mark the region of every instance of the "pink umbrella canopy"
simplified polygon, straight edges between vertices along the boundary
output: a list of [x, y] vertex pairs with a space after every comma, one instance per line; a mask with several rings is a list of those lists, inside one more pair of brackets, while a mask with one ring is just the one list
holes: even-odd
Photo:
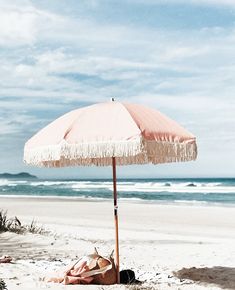
[[197, 155], [196, 141], [194, 136], [178, 124], [158, 111], [138, 104], [133, 104], [114, 102], [110, 102], [92, 105], [72, 111], [55, 120], [35, 135], [25, 144], [24, 159], [26, 163], [38, 166], [53, 167], [58, 167], [78, 165], [94, 165], [101, 166], [112, 165], [112, 157], [115, 157], [117, 165], [140, 164], [151, 163], [155, 164], [160, 163], [195, 160]]
[[144, 164], [149, 163], [156, 164], [161, 163], [196, 160], [197, 152], [196, 138], [181, 126], [158, 111], [138, 104], [121, 103], [112, 101], [112, 102], [96, 104], [69, 112], [48, 125], [26, 142], [24, 150], [24, 162], [37, 166], [52, 167], [59, 167], [80, 165], [87, 166], [92, 165], [101, 166], [112, 165], [113, 171], [114, 218], [115, 224], [115, 238], [116, 244], [115, 249], [116, 257], [117, 283], [119, 283], [119, 249], [118, 226], [118, 214], [116, 180], [116, 165]]

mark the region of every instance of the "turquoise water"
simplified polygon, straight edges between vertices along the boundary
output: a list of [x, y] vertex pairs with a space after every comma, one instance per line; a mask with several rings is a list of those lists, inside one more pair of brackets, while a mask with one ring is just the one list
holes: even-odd
[[[192, 178], [188, 179], [130, 179], [126, 180], [120, 179], [117, 184], [118, 196], [120, 200], [132, 200], [153, 202], [162, 203], [187, 204], [226, 205], [235, 206], [235, 178], [213, 178], [207, 179]], [[0, 179], [0, 196], [33, 196], [52, 197], [54, 196], [63, 198], [92, 199], [104, 200], [112, 198], [112, 180], [107, 180], [103, 179], [97, 180], [70, 180], [22, 179]]]

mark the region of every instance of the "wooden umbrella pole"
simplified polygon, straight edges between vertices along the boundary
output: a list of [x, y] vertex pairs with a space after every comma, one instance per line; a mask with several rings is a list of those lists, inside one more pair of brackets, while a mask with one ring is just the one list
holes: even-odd
[[113, 188], [114, 206], [114, 213], [115, 231], [115, 247], [116, 263], [116, 267], [117, 281], [118, 285], [120, 283], [119, 264], [119, 245], [118, 226], [118, 211], [117, 200], [117, 196], [116, 177], [116, 161], [115, 157], [112, 157], [113, 178]]

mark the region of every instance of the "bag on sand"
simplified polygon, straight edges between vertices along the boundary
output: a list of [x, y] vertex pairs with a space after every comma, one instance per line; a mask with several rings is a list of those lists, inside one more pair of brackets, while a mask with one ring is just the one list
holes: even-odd
[[61, 283], [66, 285], [71, 284], [95, 284], [110, 285], [116, 283], [116, 269], [113, 257], [113, 253], [108, 257], [103, 257], [99, 255], [96, 249], [94, 254], [93, 254], [82, 257], [70, 266], [63, 270], [65, 271], [58, 272], [53, 275], [49, 277], [45, 277], [43, 281], [50, 282]]

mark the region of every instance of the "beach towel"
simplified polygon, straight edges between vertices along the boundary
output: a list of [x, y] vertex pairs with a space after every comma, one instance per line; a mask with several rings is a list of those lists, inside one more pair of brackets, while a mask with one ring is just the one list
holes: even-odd
[[97, 251], [96, 253], [82, 257], [76, 261], [76, 262], [62, 270], [57, 272], [50, 276], [44, 278], [44, 281], [47, 282], [61, 283], [66, 285], [71, 284], [95, 284], [110, 285], [116, 283], [116, 270], [114, 262], [112, 256], [108, 257], [110, 258], [100, 256]]

